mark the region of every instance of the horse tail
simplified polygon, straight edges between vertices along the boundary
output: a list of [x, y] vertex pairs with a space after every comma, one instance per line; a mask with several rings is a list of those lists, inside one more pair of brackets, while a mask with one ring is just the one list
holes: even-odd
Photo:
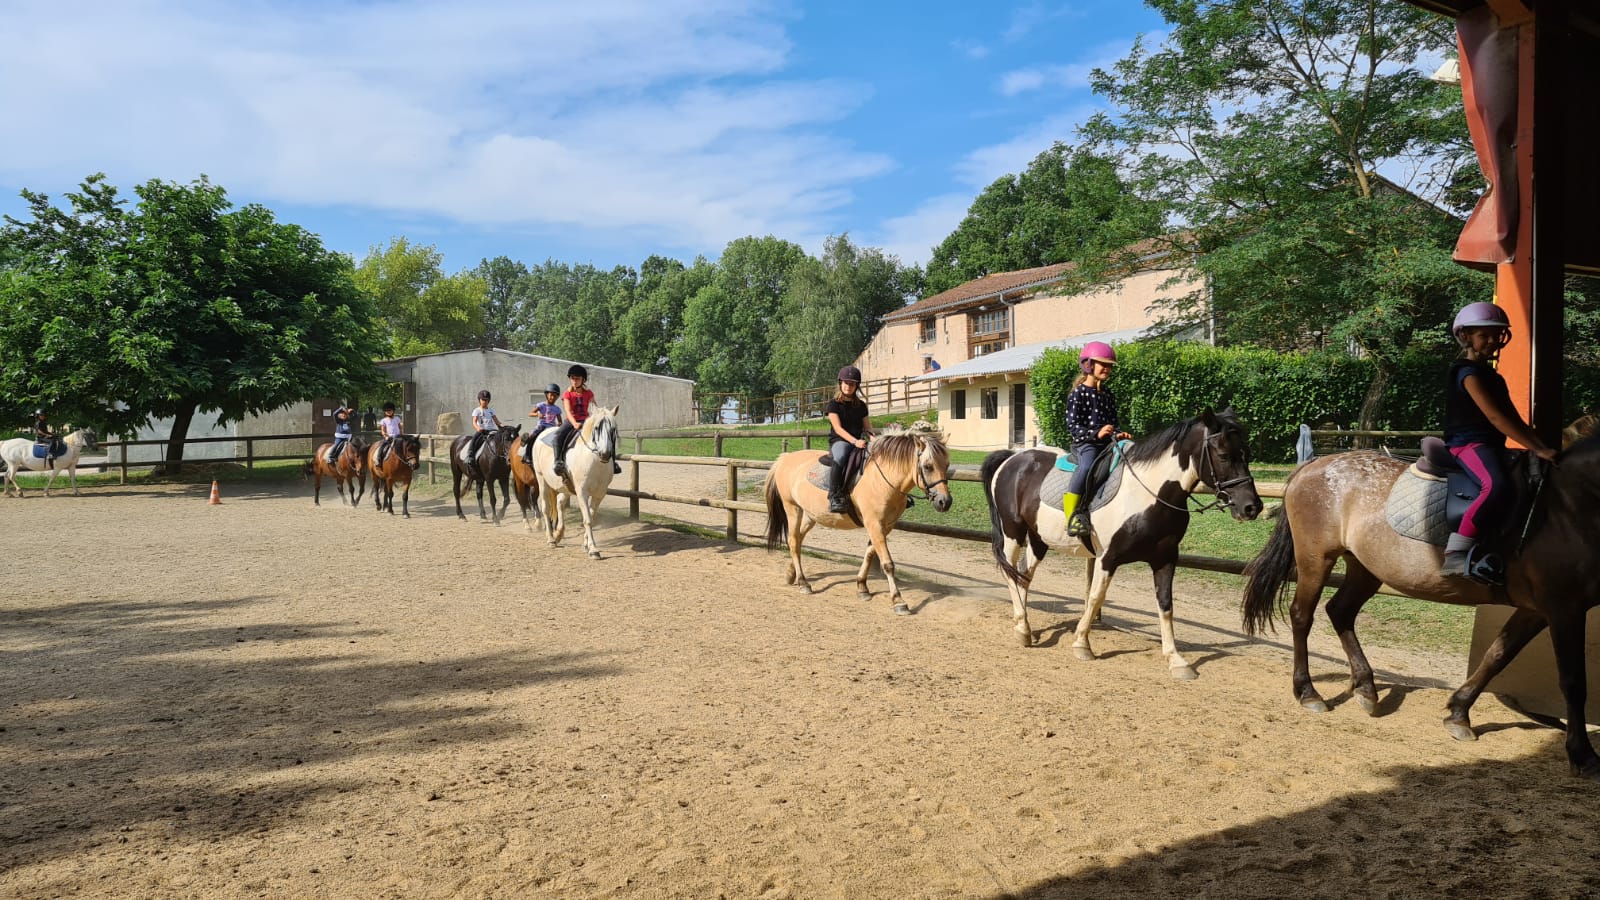
[[1242, 571], [1247, 580], [1242, 603], [1243, 625], [1247, 634], [1254, 635], [1273, 629], [1273, 619], [1281, 616], [1284, 589], [1296, 565], [1294, 542], [1287, 510], [1281, 510], [1274, 530], [1266, 546]]
[[981, 465], [980, 474], [984, 496], [988, 507], [991, 521], [991, 547], [995, 560], [1008, 579], [1019, 584], [1026, 580], [1024, 576], [1005, 558], [1003, 525], [994, 495], [993, 484], [994, 477], [1001, 465], [1015, 454], [1010, 450], [997, 450], [987, 455]]
[[776, 468], [769, 470], [764, 487], [764, 492], [769, 520], [766, 535], [766, 546], [769, 551], [776, 549], [780, 545], [786, 545], [788, 532], [787, 513], [781, 498], [776, 479]]

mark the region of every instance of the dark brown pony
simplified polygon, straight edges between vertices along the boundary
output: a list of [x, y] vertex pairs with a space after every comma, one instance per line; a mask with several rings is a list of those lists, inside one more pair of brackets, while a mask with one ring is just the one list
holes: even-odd
[[1254, 635], [1281, 616], [1286, 583], [1292, 576], [1297, 581], [1288, 613], [1293, 635], [1293, 693], [1301, 706], [1316, 713], [1328, 710], [1309, 675], [1306, 640], [1327, 578], [1337, 560], [1345, 563], [1344, 582], [1325, 606], [1350, 662], [1352, 693], [1370, 716], [1379, 710], [1372, 672], [1353, 629], [1358, 611], [1383, 583], [1417, 599], [1462, 605], [1503, 604], [1515, 608], [1474, 672], [1447, 702], [1446, 730], [1458, 740], [1473, 740], [1469, 709], [1491, 680], [1540, 632], [1549, 628], [1567, 713], [1565, 748], [1573, 774], [1600, 781], [1600, 760], [1585, 732], [1586, 678], [1586, 613], [1600, 601], [1600, 437], [1590, 437], [1564, 451], [1536, 494], [1527, 537], [1520, 551], [1507, 554], [1505, 586], [1497, 587], [1439, 574], [1444, 548], [1401, 536], [1387, 523], [1386, 504], [1391, 488], [1408, 464], [1373, 452], [1350, 452], [1313, 460], [1296, 470], [1285, 485], [1284, 509], [1268, 545], [1247, 568], [1243, 608], [1245, 630]]
[[[476, 484], [481, 519], [489, 520], [483, 502], [485, 482], [489, 492], [489, 509], [493, 514], [492, 522], [498, 526], [510, 501], [508, 451], [522, 427], [518, 424], [505, 426], [486, 433], [475, 457], [476, 473], [461, 459], [473, 436], [469, 433], [452, 440], [450, 455], [453, 484], [458, 517], [466, 520], [460, 501], [463, 491], [462, 480], [466, 479], [469, 487]], [[497, 482], [504, 500], [497, 500], [495, 488]]]
[[393, 515], [392, 500], [396, 485], [400, 485], [402, 489], [402, 517], [409, 517], [408, 503], [410, 486], [415, 472], [421, 461], [421, 444], [419, 436], [403, 434], [391, 440], [388, 451], [381, 463], [377, 460], [379, 452], [383, 445], [382, 441], [374, 443], [368, 451], [368, 466], [372, 474], [375, 503], [380, 512], [386, 510]]
[[320, 506], [320, 491], [322, 480], [325, 476], [333, 479], [337, 485], [342, 503], [345, 499], [346, 482], [350, 483], [349, 503], [353, 507], [357, 505], [365, 490], [366, 468], [365, 462], [366, 444], [358, 438], [352, 438], [339, 456], [335, 464], [330, 466], [327, 461], [327, 453], [333, 446], [332, 442], [325, 443], [317, 447], [310, 464], [314, 482], [314, 505]]
[[534, 532], [533, 517], [539, 515], [538, 505], [540, 492], [538, 474], [536, 468], [524, 461], [523, 453], [525, 445], [535, 439], [532, 435], [519, 435], [511, 444], [509, 455], [511, 484], [524, 519], [526, 529], [530, 532]]

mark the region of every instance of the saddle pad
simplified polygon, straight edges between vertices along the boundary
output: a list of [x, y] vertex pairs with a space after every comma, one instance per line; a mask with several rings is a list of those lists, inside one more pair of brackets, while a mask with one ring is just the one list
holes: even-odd
[[1398, 478], [1392, 487], [1385, 505], [1385, 515], [1390, 526], [1401, 536], [1434, 545], [1443, 546], [1451, 532], [1446, 516], [1448, 489], [1447, 480], [1422, 473], [1414, 464]]
[[813, 486], [827, 492], [830, 482], [830, 475], [831, 467], [824, 467], [820, 462], [813, 465], [807, 472], [807, 480]]
[[[1068, 471], [1064, 471], [1057, 466], [1052, 466], [1040, 487], [1041, 503], [1055, 510], [1063, 510], [1063, 496], [1070, 485], [1073, 473]], [[1101, 508], [1111, 501], [1117, 494], [1122, 478], [1117, 475], [1115, 466], [1111, 474], [1096, 493], [1089, 507], [1091, 513]]]
[[33, 446], [33, 458], [44, 459], [48, 454], [49, 444], [35, 443]]

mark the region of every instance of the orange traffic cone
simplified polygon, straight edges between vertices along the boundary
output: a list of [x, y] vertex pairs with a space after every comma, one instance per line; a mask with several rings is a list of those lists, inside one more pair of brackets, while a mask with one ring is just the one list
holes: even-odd
[[210, 505], [221, 505], [219, 487], [218, 482], [214, 479], [211, 489], [209, 501], [208, 501]]

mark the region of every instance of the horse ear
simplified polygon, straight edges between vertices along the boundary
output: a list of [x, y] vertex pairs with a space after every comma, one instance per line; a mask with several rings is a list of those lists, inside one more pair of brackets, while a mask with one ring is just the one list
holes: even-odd
[[1203, 424], [1210, 430], [1219, 430], [1219, 424], [1215, 413], [1212, 408], [1208, 406], [1202, 413], [1200, 417]]
[[620, 411], [620, 403], [612, 408], [609, 413], [611, 417], [616, 417]]

